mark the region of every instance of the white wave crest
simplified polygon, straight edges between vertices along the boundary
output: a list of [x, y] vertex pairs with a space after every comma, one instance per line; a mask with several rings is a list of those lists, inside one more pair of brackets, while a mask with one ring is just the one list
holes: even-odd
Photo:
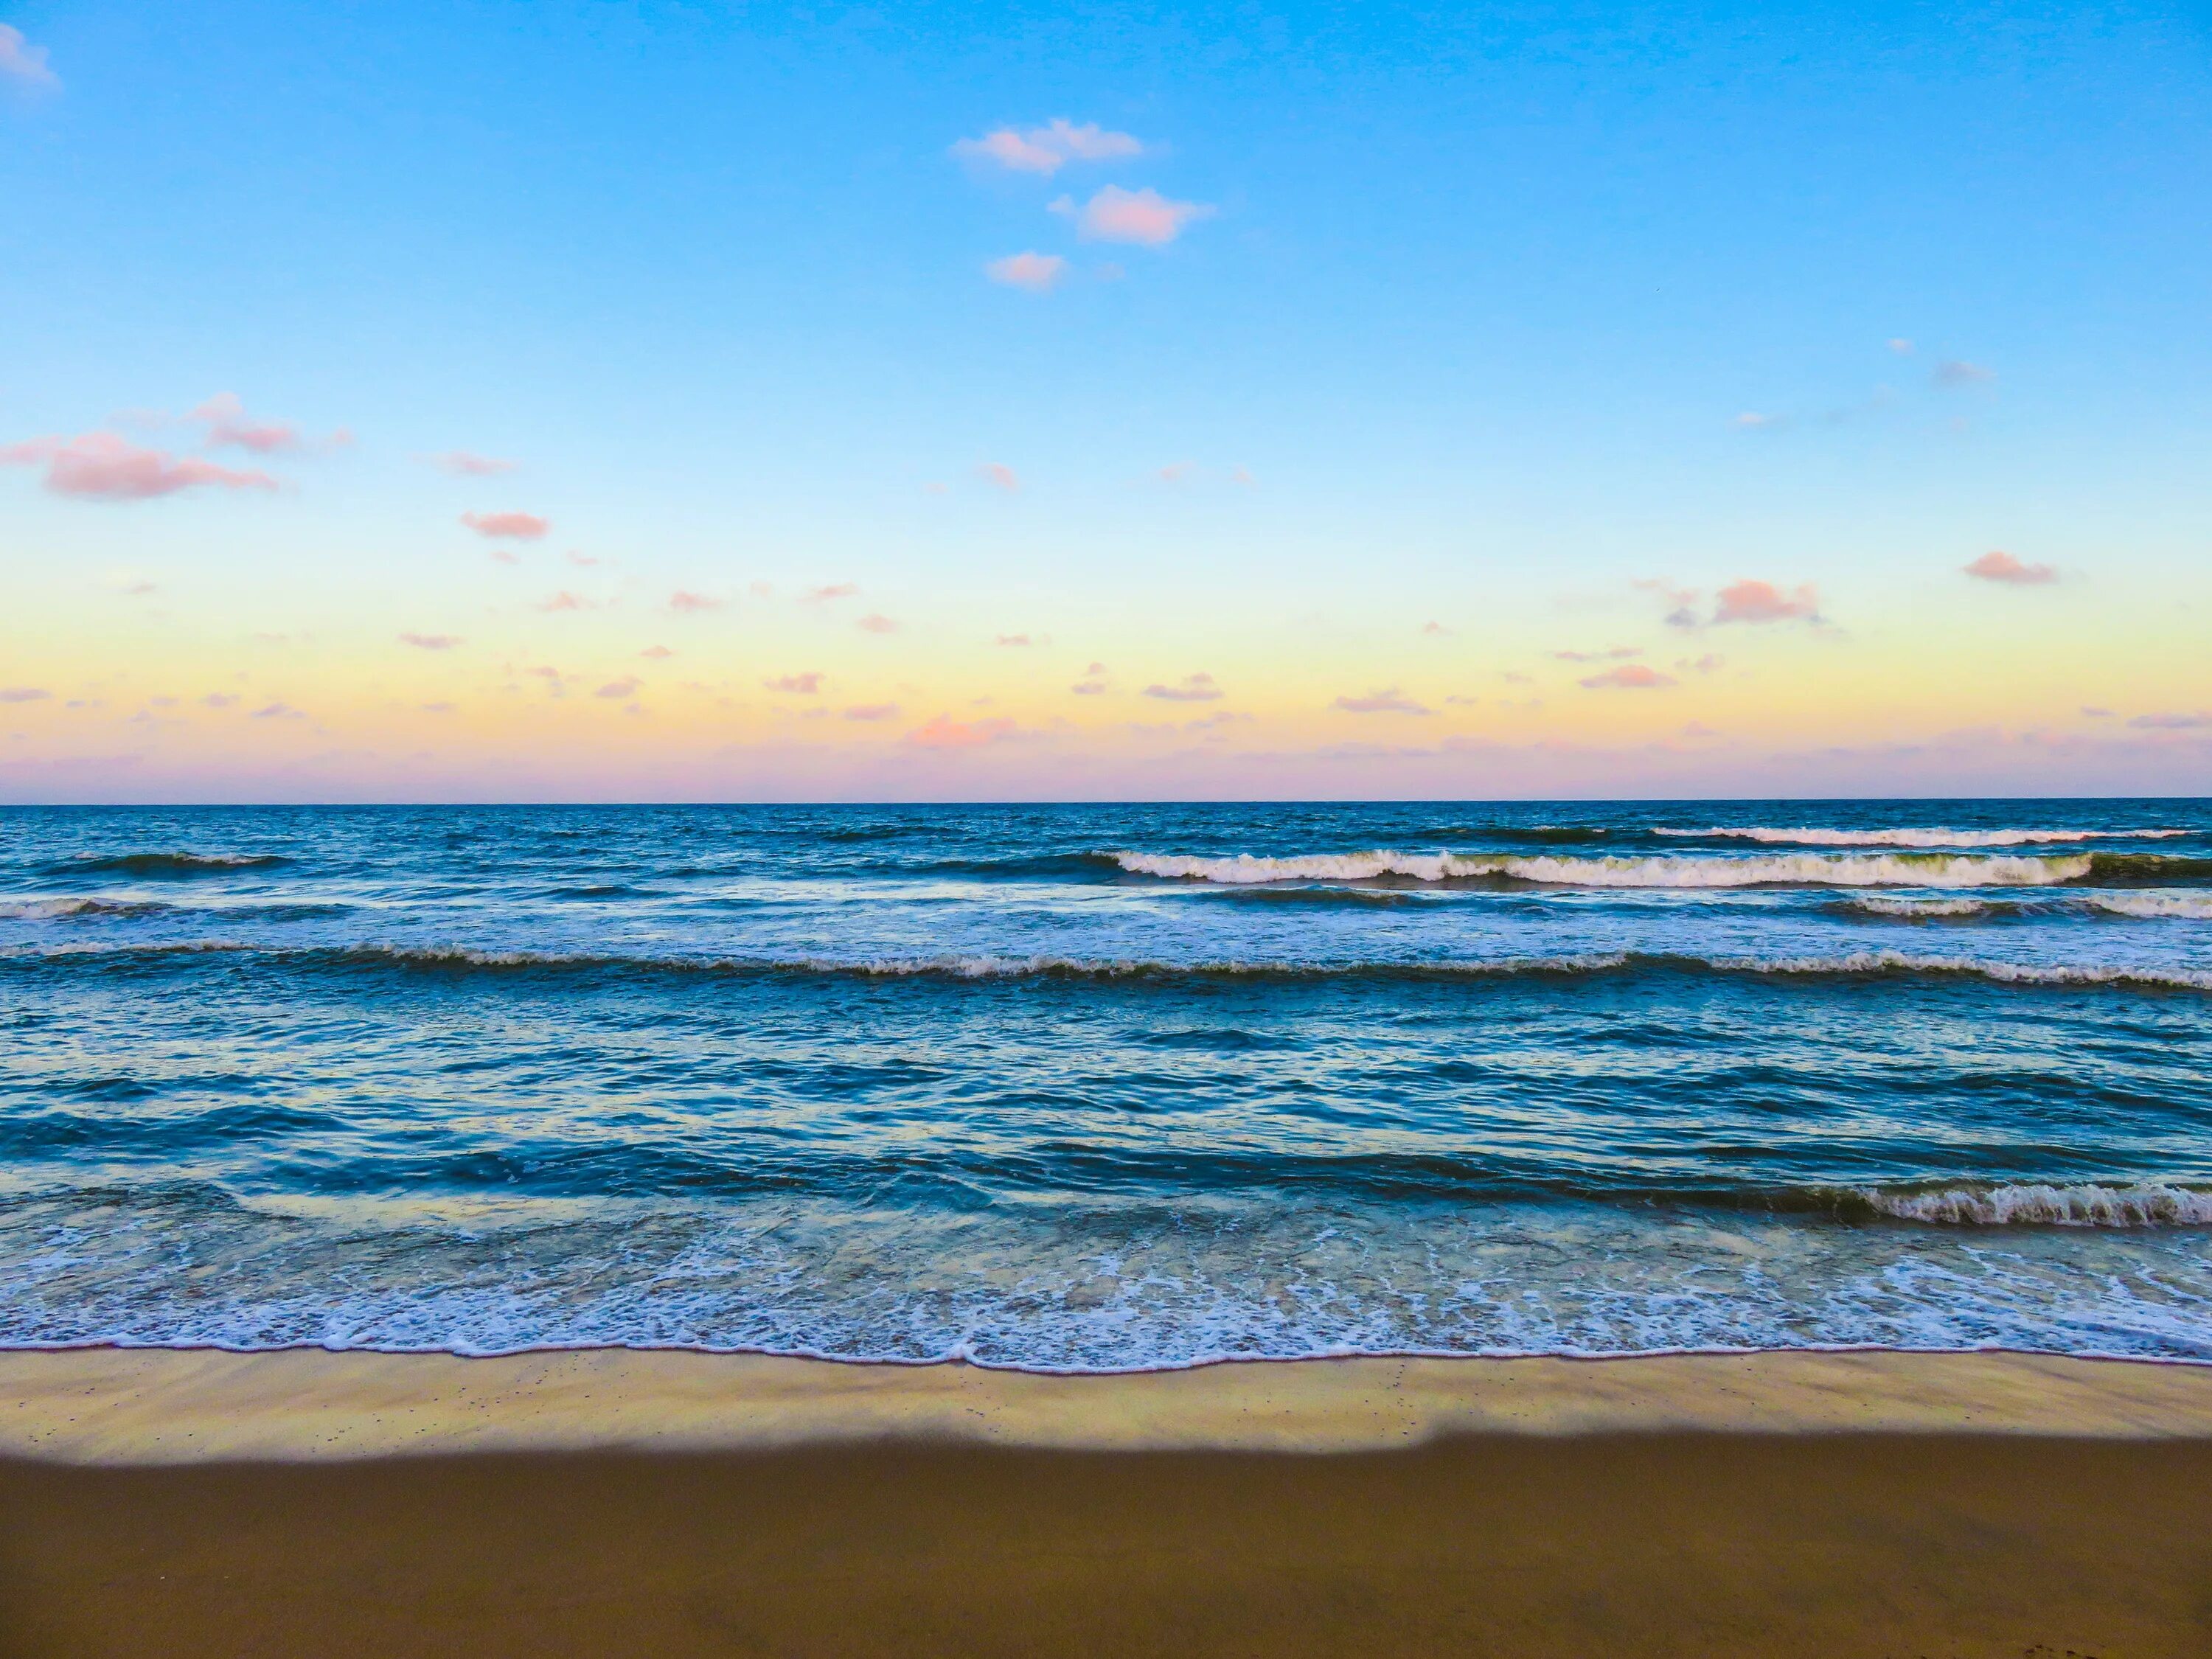
[[2212, 891], [2100, 892], [2087, 896], [2085, 902], [2099, 910], [2135, 918], [2212, 920]]
[[1922, 956], [1893, 951], [1869, 951], [1831, 957], [1782, 958], [1711, 957], [1696, 959], [1712, 968], [1722, 970], [1792, 975], [1904, 972], [1974, 976], [2006, 983], [2054, 985], [2142, 985], [2212, 991], [2212, 970], [2133, 965], [2027, 963], [1968, 957]]
[[1607, 888], [1703, 889], [1769, 885], [1958, 887], [2051, 885], [2079, 879], [2093, 867], [2089, 855], [2017, 856], [1818, 854], [1742, 856], [1683, 855], [1600, 857], [1468, 855], [1377, 850], [1354, 854], [1273, 858], [1249, 854], [1211, 858], [1121, 851], [1110, 855], [1128, 873], [1231, 884], [1304, 880], [1364, 880], [1393, 876], [1428, 882], [1498, 875], [1541, 884]]
[[140, 915], [165, 908], [153, 903], [114, 901], [89, 897], [54, 897], [0, 902], [0, 919], [35, 921], [60, 920], [76, 916], [101, 915]]
[[1980, 1189], [1963, 1188], [1907, 1194], [1866, 1191], [1861, 1194], [1879, 1212], [1900, 1219], [1951, 1225], [2050, 1225], [2086, 1227], [2139, 1227], [2168, 1225], [2212, 1225], [2212, 1194], [2157, 1182], [2129, 1187], [2008, 1185]]
[[2122, 839], [2166, 839], [2193, 833], [2184, 829], [2145, 829], [2111, 830], [2014, 829], [1978, 830], [1953, 830], [1937, 827], [1866, 830], [1714, 826], [1702, 829], [1657, 828], [1652, 831], [1657, 836], [1699, 839], [1731, 838], [1767, 843], [1842, 847], [1892, 847], [1909, 848], [1984, 848]]
[[1911, 896], [1864, 896], [1848, 901], [1849, 907], [1866, 913], [1897, 918], [1953, 918], [1988, 914], [1993, 907], [1986, 901], [1969, 898], [1937, 898]]

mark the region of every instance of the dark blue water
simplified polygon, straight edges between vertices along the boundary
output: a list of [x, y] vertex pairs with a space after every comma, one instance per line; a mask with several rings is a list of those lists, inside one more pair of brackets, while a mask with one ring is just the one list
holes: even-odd
[[1815, 1345], [1979, 1346], [2212, 1359], [2212, 802], [2127, 801], [1672, 805], [9, 811], [0, 816], [0, 1340], [496, 1349], [623, 1342], [1091, 1368], [1342, 1351], [1577, 1352]]

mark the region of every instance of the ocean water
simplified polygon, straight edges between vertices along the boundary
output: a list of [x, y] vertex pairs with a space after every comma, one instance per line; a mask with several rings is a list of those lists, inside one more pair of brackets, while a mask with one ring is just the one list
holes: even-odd
[[0, 813], [0, 1344], [125, 1343], [492, 1351], [623, 1343], [1091, 1370], [1338, 1352], [1576, 1352], [1840, 1346], [2016, 1349], [2212, 1360], [2212, 802], [2162, 800], [1547, 805], [9, 810]]

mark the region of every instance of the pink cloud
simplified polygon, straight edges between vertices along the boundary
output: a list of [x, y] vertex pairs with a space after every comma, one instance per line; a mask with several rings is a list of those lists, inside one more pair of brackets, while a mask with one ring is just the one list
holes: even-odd
[[428, 464], [442, 472], [459, 477], [488, 477], [516, 471], [518, 464], [511, 460], [485, 456], [465, 450], [453, 450], [428, 458]]
[[1644, 665], [1632, 664], [1580, 679], [1579, 684], [1588, 689], [1659, 689], [1678, 684], [1674, 678]]
[[620, 678], [605, 684], [596, 690], [592, 695], [598, 698], [613, 700], [625, 699], [633, 696], [640, 688], [642, 682], [635, 676]]
[[878, 722], [896, 719], [900, 710], [896, 703], [876, 703], [848, 706], [841, 711], [842, 718], [849, 721], [862, 722]]
[[235, 706], [240, 700], [240, 696], [234, 694], [210, 693], [200, 699], [203, 705], [212, 709], [220, 709]]
[[863, 631], [881, 635], [886, 635], [897, 631], [899, 625], [895, 620], [879, 613], [872, 613], [859, 619], [855, 626]]
[[767, 689], [787, 694], [811, 696], [819, 694], [825, 676], [820, 672], [806, 672], [796, 674], [788, 674], [762, 682]]
[[596, 568], [605, 562], [601, 557], [586, 555], [578, 550], [571, 550], [563, 555], [566, 562], [577, 568]]
[[1070, 688], [1072, 694], [1080, 696], [1096, 696], [1104, 694], [1109, 688], [1103, 682], [1092, 680], [1074, 684]]
[[667, 603], [670, 611], [681, 614], [696, 614], [713, 611], [722, 608], [723, 601], [689, 591], [678, 590], [672, 593]]
[[189, 412], [185, 418], [204, 423], [207, 428], [206, 442], [209, 447], [235, 447], [259, 454], [276, 453], [299, 448], [301, 441], [296, 427], [283, 422], [253, 422], [246, 416], [240, 400], [234, 392], [218, 393]]
[[489, 556], [494, 562], [509, 565], [519, 565], [520, 562], [520, 556], [510, 550], [501, 548], [495, 548], [489, 550]]
[[1055, 286], [1066, 271], [1067, 261], [1061, 256], [1027, 251], [989, 262], [983, 270], [990, 281], [1036, 293], [1047, 292]]
[[23, 686], [0, 688], [0, 703], [16, 704], [48, 700], [52, 694], [46, 689]]
[[1430, 621], [1424, 623], [1419, 631], [1423, 636], [1449, 636], [1453, 631], [1437, 621]]
[[1026, 647], [1032, 644], [1031, 637], [1027, 633], [997, 635], [994, 641], [996, 646], [1003, 647]]
[[1194, 471], [1194, 464], [1187, 461], [1169, 464], [1158, 469], [1157, 475], [1161, 481], [1171, 484], [1181, 483], [1188, 478]]
[[459, 522], [486, 538], [533, 540], [540, 539], [550, 530], [551, 524], [549, 519], [521, 511], [510, 511], [483, 514], [470, 512], [460, 515]]
[[597, 608], [597, 603], [568, 590], [562, 590], [534, 607], [538, 611], [550, 613], [576, 611]]
[[1425, 716], [1431, 712], [1428, 708], [1406, 696], [1395, 686], [1360, 696], [1341, 696], [1335, 698], [1332, 706], [1339, 710], [1358, 714], [1395, 713]]
[[1020, 480], [1013, 469], [1001, 463], [990, 462], [981, 465], [977, 470], [979, 476], [995, 487], [1010, 493], [1018, 493], [1021, 488]]
[[1172, 686], [1163, 684], [1154, 684], [1146, 687], [1142, 694], [1148, 697], [1175, 702], [1200, 702], [1218, 700], [1224, 695], [1211, 674], [1201, 672], [1187, 676], [1179, 684]]
[[663, 645], [657, 644], [646, 648], [640, 653], [641, 657], [650, 659], [665, 659], [673, 657], [676, 653], [670, 648]]
[[410, 631], [402, 633], [398, 636], [401, 641], [416, 648], [432, 651], [444, 651], [453, 649], [463, 642], [459, 637], [448, 635], [436, 634], [425, 634]]
[[1787, 594], [1771, 583], [1746, 578], [1720, 590], [1713, 619], [1716, 623], [1763, 623], [1798, 618], [1819, 620], [1817, 593], [1813, 585], [1803, 585]]
[[0, 25], [0, 80], [12, 80], [26, 87], [42, 91], [58, 89], [61, 82], [47, 64], [48, 53], [46, 48], [30, 46], [20, 31], [10, 26]]
[[1218, 210], [1207, 204], [1171, 200], [1148, 187], [1133, 191], [1110, 185], [1100, 190], [1079, 210], [1069, 198], [1052, 204], [1054, 210], [1075, 216], [1079, 235], [1086, 240], [1162, 246], [1174, 241], [1190, 223], [1213, 216]]
[[2025, 563], [2011, 554], [2000, 550], [1990, 550], [1961, 568], [1971, 577], [1990, 581], [2023, 586], [2049, 584], [2059, 579], [2057, 568], [2046, 563]]
[[255, 711], [251, 717], [254, 719], [292, 719], [303, 718], [301, 712], [283, 702], [274, 702]]
[[1017, 723], [1009, 719], [998, 718], [969, 723], [955, 720], [947, 714], [941, 714], [907, 734], [902, 741], [912, 746], [932, 749], [955, 749], [985, 745], [1014, 734]]
[[152, 499], [199, 486], [274, 490], [277, 482], [264, 471], [232, 470], [198, 458], [175, 459], [162, 451], [135, 445], [112, 433], [94, 432], [67, 439], [51, 435], [0, 448], [0, 465], [46, 465], [45, 488], [53, 494], [86, 499], [120, 501]]
[[1078, 126], [1064, 118], [1055, 118], [1045, 125], [1020, 131], [1009, 126], [994, 130], [977, 138], [958, 140], [951, 149], [953, 154], [965, 160], [992, 164], [1012, 171], [1032, 173], [1048, 177], [1071, 161], [1106, 161], [1134, 157], [1143, 153], [1145, 146], [1132, 135], [1103, 129], [1094, 123]]
[[809, 589], [802, 597], [802, 603], [822, 603], [831, 602], [859, 595], [860, 589], [857, 584], [847, 582], [820, 586]]

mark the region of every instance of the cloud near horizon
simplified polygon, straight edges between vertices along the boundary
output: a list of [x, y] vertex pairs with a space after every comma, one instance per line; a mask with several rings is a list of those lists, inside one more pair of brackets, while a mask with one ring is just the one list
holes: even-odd
[[175, 458], [164, 451], [136, 445], [113, 433], [97, 430], [72, 438], [48, 435], [0, 448], [0, 465], [46, 465], [43, 488], [56, 495], [87, 500], [129, 501], [154, 499], [197, 487], [275, 491], [279, 487], [275, 477], [258, 470], [234, 470], [196, 457]]
[[963, 138], [951, 146], [951, 153], [963, 160], [995, 165], [1010, 171], [1030, 173], [1048, 178], [1070, 161], [1098, 161], [1133, 158], [1145, 153], [1145, 144], [1130, 134], [1106, 130], [1094, 123], [1079, 125], [1064, 118], [1054, 118], [1045, 125], [1024, 131], [1007, 126], [992, 130], [978, 138]]
[[1745, 578], [1719, 590], [1713, 621], [1716, 624], [1771, 623], [1795, 619], [1820, 621], [1816, 588], [1811, 584], [1802, 585], [1787, 594], [1773, 583]]
[[1174, 702], [1202, 702], [1219, 700], [1224, 694], [1211, 673], [1202, 672], [1187, 675], [1179, 684], [1172, 686], [1158, 682], [1146, 687], [1142, 695], [1152, 698]]
[[465, 513], [459, 516], [459, 522], [482, 537], [488, 538], [535, 540], [544, 538], [552, 526], [550, 519], [521, 511], [507, 511], [489, 514]]
[[922, 726], [907, 733], [902, 741], [910, 746], [928, 749], [956, 749], [983, 746], [1014, 735], [1018, 726], [1012, 719], [996, 718], [972, 723], [956, 720], [945, 714], [941, 714]]
[[1214, 216], [1218, 210], [1208, 204], [1165, 198], [1150, 186], [1133, 191], [1107, 185], [1079, 210], [1071, 198], [1063, 197], [1049, 205], [1052, 210], [1075, 219], [1079, 236], [1086, 240], [1133, 244], [1157, 247], [1173, 242], [1190, 223]]
[[1332, 707], [1341, 711], [1357, 714], [1394, 713], [1425, 716], [1432, 713], [1427, 707], [1403, 695], [1398, 687], [1394, 686], [1361, 696], [1340, 696], [1334, 699]]
[[1631, 664], [1579, 679], [1578, 684], [1587, 689], [1662, 689], [1679, 684], [1675, 678], [1644, 665]]
[[989, 262], [984, 268], [989, 281], [1039, 294], [1052, 289], [1066, 272], [1067, 260], [1062, 256], [1027, 251]]
[[2018, 586], [2045, 585], [2059, 580], [2057, 568], [2047, 563], [2026, 563], [2008, 552], [1992, 550], [1962, 567], [1964, 574], [1978, 580]]

